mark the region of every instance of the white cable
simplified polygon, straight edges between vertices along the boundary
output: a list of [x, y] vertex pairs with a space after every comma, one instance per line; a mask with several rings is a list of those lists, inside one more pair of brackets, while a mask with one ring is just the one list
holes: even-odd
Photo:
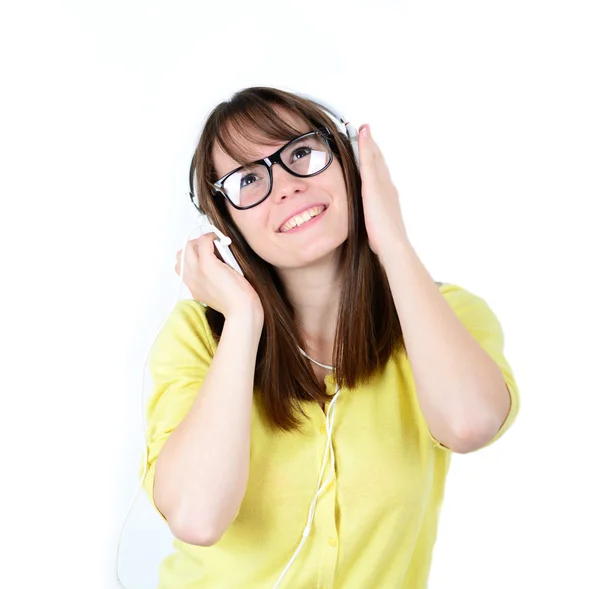
[[[141, 400], [142, 398], [142, 425], [143, 429], [142, 433], [144, 442], [144, 470], [138, 487], [128, 510], [120, 531], [117, 544], [116, 555], [116, 577], [120, 587], [127, 589], [121, 582], [119, 575], [119, 552], [122, 533], [132, 508], [135, 503], [137, 496], [145, 478], [147, 470], [147, 464], [148, 458], [146, 432], [147, 427], [145, 413], [144, 390], [144, 386], [146, 367], [155, 341], [162, 330], [174, 308], [181, 297], [181, 289], [183, 285], [183, 273], [186, 247], [184, 245], [180, 266], [180, 273], [181, 279], [177, 298], [174, 304], [160, 326], [148, 353], [144, 367], [142, 379]], [[200, 226], [196, 226], [188, 235], [186, 242], [186, 246], [191, 236]]]
[[314, 363], [324, 368], [328, 369], [333, 370], [333, 366], [322, 364], [313, 359], [305, 352], [300, 347], [299, 349], [300, 351], [303, 355]]
[[[315, 511], [317, 499], [326, 487], [334, 473], [335, 469], [335, 457], [332, 444], [332, 433], [335, 411], [335, 405], [340, 391], [339, 386], [329, 406], [326, 418], [326, 426], [328, 434], [328, 438], [322, 465], [321, 471], [317, 485], [317, 492], [310, 506], [308, 521], [306, 526], [303, 532], [301, 541], [295, 552], [278, 579], [273, 589], [277, 589], [282, 580], [302, 548], [310, 532]], [[329, 453], [331, 456], [331, 468], [330, 475], [320, 488], [319, 487], [327, 461]], [[331, 420], [329, 420], [329, 413], [331, 410]]]
[[[302, 539], [294, 554], [279, 578], [273, 589], [277, 588], [304, 544], [309, 534], [314, 516], [317, 499], [326, 487], [334, 473], [335, 465], [335, 460], [331, 437], [335, 412], [335, 404], [340, 391], [339, 387], [330, 404], [326, 417], [326, 427], [328, 434], [328, 438], [323, 459], [322, 467], [317, 485], [317, 492], [310, 506], [308, 522], [304, 530]], [[128, 510], [119, 534], [116, 551], [116, 576], [119, 586], [123, 589], [127, 589], [121, 582], [119, 574], [119, 554], [121, 537], [130, 513], [134, 505], [146, 475], [148, 461], [146, 410], [144, 399], [144, 387], [146, 367], [156, 339], [159, 335], [181, 297], [181, 290], [183, 285], [186, 247], [191, 235], [200, 228], [200, 223], [187, 235], [186, 244], [182, 249], [182, 253], [180, 265], [180, 283], [177, 297], [169, 312], [163, 320], [147, 355], [143, 370], [141, 394], [142, 406], [142, 418], [144, 457], [144, 467], [140, 482]], [[319, 487], [330, 454], [332, 464], [330, 473], [323, 486]], [[327, 369], [333, 370], [332, 366], [320, 363], [313, 359], [299, 347], [300, 352], [307, 358], [316, 364]], [[223, 239], [229, 239], [214, 227], [218, 236]], [[328, 419], [331, 411], [331, 420]], [[205, 308], [207, 304], [201, 303]]]

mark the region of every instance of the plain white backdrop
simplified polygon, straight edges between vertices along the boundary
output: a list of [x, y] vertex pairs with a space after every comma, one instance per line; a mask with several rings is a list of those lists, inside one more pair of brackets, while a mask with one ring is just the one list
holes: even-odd
[[[487, 300], [504, 327], [507, 357], [520, 386], [522, 409], [512, 429], [492, 447], [470, 455], [453, 456], [430, 577], [430, 589], [462, 588], [600, 587], [598, 482], [599, 332], [600, 64], [600, 9], [595, 1], [401, 1], [273, 3], [269, 2], [56, 2], [3, 3], [0, 12], [1, 98], [0, 121], [0, 233], [3, 276], [0, 339], [3, 402], [1, 435], [2, 585], [8, 587], [114, 588], [117, 536], [138, 485], [137, 470], [142, 453], [141, 382], [147, 353], [179, 290], [174, 261], [196, 219], [186, 192], [189, 162], [205, 116], [218, 103], [245, 86], [268, 85], [308, 93], [337, 107], [356, 127], [369, 122], [398, 188], [410, 239], [434, 279], [462, 285]], [[160, 559], [170, 551], [171, 535], [140, 490], [121, 539], [120, 576], [128, 589], [154, 589]]]

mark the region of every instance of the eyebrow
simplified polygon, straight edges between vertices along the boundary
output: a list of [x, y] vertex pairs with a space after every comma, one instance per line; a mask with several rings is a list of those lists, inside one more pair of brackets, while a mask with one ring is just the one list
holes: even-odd
[[[254, 159], [248, 159], [237, 165], [229, 170], [224, 174], [217, 178], [220, 179], [237, 169], [257, 162], [262, 162], [265, 158], [269, 157], [276, 152], [282, 147], [288, 143], [294, 140], [296, 138], [287, 141], [269, 153], [270, 154], [262, 158]], [[305, 133], [302, 133], [296, 137], [303, 135]]]
[[[237, 169], [248, 165], [254, 163], [263, 161], [266, 158], [259, 158], [257, 159], [247, 160], [229, 170], [225, 174], [218, 176], [217, 180], [219, 180], [232, 172]], [[273, 151], [266, 157], [270, 157], [274, 153], [275, 153], [284, 146], [298, 138], [309, 133], [314, 132], [313, 128], [308, 130], [301, 132], [293, 138], [287, 141], [281, 145]]]

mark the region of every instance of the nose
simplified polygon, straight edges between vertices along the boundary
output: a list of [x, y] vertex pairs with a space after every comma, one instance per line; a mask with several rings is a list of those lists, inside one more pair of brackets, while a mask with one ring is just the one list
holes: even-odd
[[294, 176], [287, 171], [278, 162], [271, 167], [272, 177], [272, 188], [270, 198], [277, 202], [278, 202], [297, 192], [302, 192], [306, 189], [307, 183], [307, 179]]

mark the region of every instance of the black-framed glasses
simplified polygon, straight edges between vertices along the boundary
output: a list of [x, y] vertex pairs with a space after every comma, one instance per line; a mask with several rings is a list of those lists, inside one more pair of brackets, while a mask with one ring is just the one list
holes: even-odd
[[333, 155], [329, 142], [332, 133], [327, 127], [323, 127], [318, 130], [306, 133], [294, 139], [269, 156], [233, 170], [212, 185], [214, 189], [213, 194], [220, 193], [238, 210], [244, 210], [256, 206], [265, 200], [271, 193], [273, 184], [272, 167], [277, 162], [289, 173], [295, 176], [305, 178], [314, 176], [322, 172], [330, 166], [333, 160]]

